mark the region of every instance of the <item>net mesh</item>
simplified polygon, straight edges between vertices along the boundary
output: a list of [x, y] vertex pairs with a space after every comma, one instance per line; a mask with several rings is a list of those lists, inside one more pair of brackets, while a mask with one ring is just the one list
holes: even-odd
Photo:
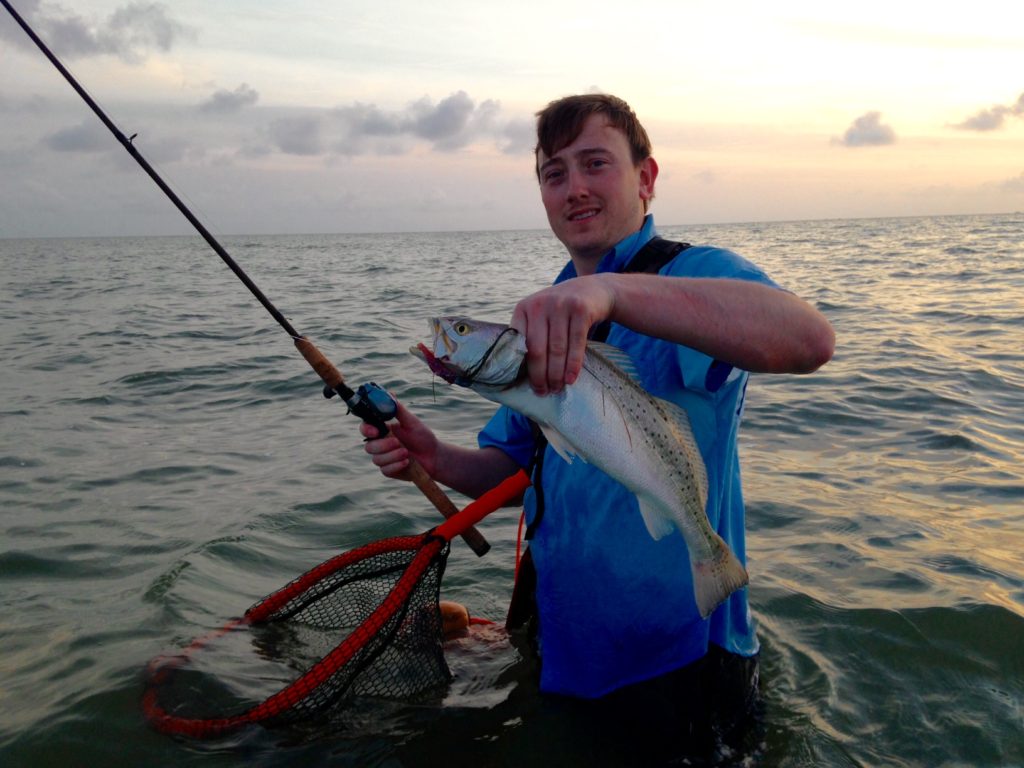
[[[443, 654], [442, 619], [438, 608], [439, 590], [450, 545], [440, 541], [428, 551], [388, 549], [386, 540], [380, 550], [348, 564], [272, 612], [263, 622], [287, 621], [294, 626], [336, 631], [346, 639], [324, 658], [324, 669], [283, 699], [281, 713], [267, 718], [268, 724], [288, 723], [317, 716], [351, 696], [371, 696], [408, 700], [444, 684], [451, 676]], [[419, 576], [413, 579], [407, 576], [411, 569]], [[338, 662], [338, 669], [331, 671], [331, 661]], [[259, 611], [259, 602], [250, 612]]]
[[443, 654], [443, 625], [438, 605], [440, 586], [450, 546], [446, 540], [429, 535], [385, 539], [329, 560], [253, 605], [240, 620], [215, 635], [251, 626], [251, 639], [262, 658], [272, 657], [297, 670], [296, 678], [281, 690], [263, 701], [226, 716], [189, 716], [185, 700], [196, 696], [193, 684], [182, 674], [192, 652], [211, 645], [216, 638], [203, 638], [178, 657], [159, 659], [151, 668], [145, 704], [151, 720], [160, 730], [196, 737], [215, 735], [248, 723], [286, 725], [324, 716], [356, 696], [409, 700], [444, 686], [451, 676]]

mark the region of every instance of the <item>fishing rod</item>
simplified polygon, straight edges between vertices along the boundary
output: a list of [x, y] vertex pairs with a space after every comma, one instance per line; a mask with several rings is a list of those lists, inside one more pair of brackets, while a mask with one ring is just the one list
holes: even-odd
[[[137, 134], [127, 137], [104, 112], [30, 26], [7, 0], [0, 1], [22, 29], [138, 164], [151, 178], [209, 245], [271, 315], [291, 337], [297, 349], [323, 381], [325, 397], [330, 398], [337, 394], [347, 404], [349, 411], [375, 427], [382, 437], [388, 430], [386, 422], [396, 414], [396, 404], [387, 392], [374, 383], [364, 384], [354, 391], [346, 384], [341, 373], [308, 338], [300, 334], [272, 303], [134, 146], [133, 141]], [[458, 513], [458, 509], [417, 461], [412, 460], [403, 477], [411, 480], [447, 519]], [[470, 528], [461, 536], [478, 556], [485, 554], [491, 546], [475, 528]]]

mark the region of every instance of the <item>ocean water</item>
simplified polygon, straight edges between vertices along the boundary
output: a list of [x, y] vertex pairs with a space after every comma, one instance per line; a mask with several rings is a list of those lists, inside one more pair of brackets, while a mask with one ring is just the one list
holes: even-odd
[[[609, 754], [597, 756], [538, 698], [528, 666], [499, 635], [483, 633], [451, 647], [452, 687], [427, 704], [362, 712], [342, 727], [296, 732], [255, 728], [212, 743], [174, 739], [151, 730], [142, 714], [143, 670], [151, 658], [183, 647], [322, 560], [380, 537], [425, 532], [439, 518], [414, 487], [379, 476], [363, 454], [356, 420], [320, 393], [321, 385], [280, 329], [199, 238], [0, 240], [0, 426], [0, 766], [230, 765], [459, 766], [629, 765]], [[722, 764], [789, 766], [1024, 766], [1024, 214], [662, 228], [665, 236], [734, 248], [826, 313], [838, 331], [835, 360], [813, 376], [753, 376], [741, 441], [748, 512], [749, 593], [763, 646], [764, 734], [744, 752], [717, 754]], [[447, 438], [469, 445], [493, 406], [471, 393], [436, 383], [406, 349], [426, 337], [426, 317], [445, 312], [506, 320], [516, 299], [549, 283], [565, 256], [546, 231], [430, 234], [225, 237], [224, 245], [299, 330], [314, 340], [353, 385], [372, 380], [394, 392]], [[443, 582], [445, 596], [465, 602], [476, 616], [502, 620], [511, 588], [518, 514], [504, 509], [480, 524], [493, 550], [479, 559], [456, 541]], [[234, 665], [227, 684], [258, 697], [275, 689], [259, 668]]]

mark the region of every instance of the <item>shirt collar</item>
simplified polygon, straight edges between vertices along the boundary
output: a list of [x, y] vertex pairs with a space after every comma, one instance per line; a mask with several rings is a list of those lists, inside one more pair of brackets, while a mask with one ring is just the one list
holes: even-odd
[[[650, 240], [656, 235], [653, 214], [646, 214], [641, 228], [619, 242], [603, 256], [597, 267], [596, 273], [611, 272], [621, 272], [637, 252]], [[574, 264], [570, 260], [563, 269], [554, 282], [559, 283], [577, 276]]]

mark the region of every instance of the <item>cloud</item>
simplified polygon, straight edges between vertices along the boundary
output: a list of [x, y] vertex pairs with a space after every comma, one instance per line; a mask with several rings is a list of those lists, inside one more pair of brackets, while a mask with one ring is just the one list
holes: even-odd
[[219, 114], [227, 114], [240, 111], [244, 107], [254, 105], [258, 100], [259, 96], [257, 91], [244, 82], [233, 91], [222, 89], [218, 90], [208, 99], [199, 105], [199, 110], [206, 113]]
[[108, 131], [100, 124], [95, 121], [84, 121], [78, 125], [58, 130], [43, 139], [43, 144], [52, 150], [59, 152], [98, 152], [108, 150], [113, 146], [113, 140]]
[[1005, 106], [996, 106], [991, 109], [981, 110], [973, 116], [952, 127], [961, 130], [967, 130], [983, 132], [995, 130], [1001, 128], [1004, 123], [1006, 114], [1010, 111]]
[[1001, 189], [1013, 194], [1019, 194], [1024, 195], [1024, 172], [1015, 177], [1006, 180], [999, 185]]
[[[112, 54], [128, 63], [138, 63], [144, 59], [147, 52], [154, 49], [164, 51], [170, 50], [178, 39], [194, 37], [194, 29], [174, 20], [169, 14], [165, 6], [159, 3], [131, 2], [114, 10], [107, 18], [98, 22], [91, 21], [73, 11], [56, 4], [44, 4], [36, 0], [26, 0], [20, 13], [45, 42], [61, 58], [70, 59]], [[0, 35], [24, 47], [33, 46], [28, 37], [12, 25], [0, 25]]]
[[474, 103], [464, 91], [460, 91], [442, 100], [435, 107], [426, 96], [411, 106], [413, 115], [411, 128], [415, 135], [442, 145], [453, 148], [464, 144], [466, 140], [465, 134], [468, 121], [474, 110]]
[[325, 148], [323, 140], [323, 120], [316, 115], [276, 119], [270, 123], [268, 131], [271, 140], [278, 150], [286, 154], [305, 156], [321, 154]]
[[[186, 139], [174, 136], [168, 137], [157, 136], [147, 141], [145, 136], [140, 136], [134, 140], [134, 146], [140, 150], [148, 161], [157, 166], [185, 160], [188, 155], [194, 159], [203, 157], [203, 151], [194, 149]], [[123, 154], [123, 158], [128, 158], [128, 154]], [[129, 167], [134, 168], [134, 162]]]
[[403, 121], [399, 115], [386, 113], [372, 104], [368, 105], [357, 102], [352, 106], [336, 108], [334, 114], [345, 127], [348, 136], [355, 139], [362, 137], [389, 137], [401, 134], [404, 130]]
[[876, 146], [890, 145], [896, 142], [896, 136], [894, 130], [889, 126], [881, 123], [881, 113], [877, 111], [870, 111], [855, 119], [842, 138], [833, 142], [849, 147]]
[[499, 122], [500, 104], [492, 99], [477, 105], [465, 91], [459, 90], [435, 104], [429, 97], [423, 97], [402, 110], [385, 111], [376, 106], [359, 103], [338, 108], [332, 113], [338, 137], [335, 147], [341, 154], [361, 154], [368, 151], [393, 153], [402, 149], [395, 139], [408, 141], [421, 140], [431, 143], [434, 149], [441, 151], [454, 151], [485, 137], [498, 138], [504, 127]]
[[535, 124], [532, 120], [521, 119], [508, 121], [500, 129], [499, 143], [504, 154], [511, 155], [532, 154], [536, 143]]
[[1017, 116], [1024, 117], [1024, 93], [1021, 94], [1013, 105], [994, 105], [990, 108], [979, 110], [976, 114], [953, 126], [954, 129], [982, 132], [994, 131], [1004, 127], [1007, 117]]
[[[527, 155], [532, 147], [532, 123], [505, 115], [496, 100], [477, 101], [461, 90], [437, 101], [426, 96], [394, 109], [358, 102], [327, 109], [282, 107], [261, 104], [258, 91], [245, 82], [235, 87], [214, 89], [196, 103], [193, 111], [213, 118], [184, 124], [188, 117], [172, 107], [157, 111], [151, 106], [130, 115], [120, 127], [127, 134], [141, 132], [135, 144], [146, 157], [165, 136], [188, 136], [188, 148], [168, 146], [167, 159], [175, 160], [206, 146], [205, 159], [260, 159], [277, 154], [304, 157], [338, 158], [403, 156], [425, 150], [436, 153], [450, 153], [473, 145], [488, 146], [506, 154]], [[73, 111], [68, 118], [50, 124], [30, 137], [34, 143], [42, 135], [44, 147], [56, 152], [94, 152], [106, 147], [117, 147], [98, 121], [80, 121]], [[26, 115], [27, 101], [0, 97], [0, 122], [12, 109]]]
[[0, 113], [39, 115], [50, 115], [54, 107], [48, 99], [38, 94], [31, 94], [27, 96], [14, 98], [4, 93], [0, 93]]
[[[63, 128], [47, 135], [41, 140], [41, 144], [53, 152], [92, 155], [108, 153], [115, 163], [114, 167], [124, 169], [135, 169], [135, 164], [110, 132], [98, 120], [86, 119], [79, 123]], [[201, 156], [201, 152], [192, 149], [188, 141], [180, 136], [165, 136], [156, 131], [142, 133], [133, 138], [133, 144], [148, 161], [155, 165], [181, 161], [191, 152], [195, 158]]]

